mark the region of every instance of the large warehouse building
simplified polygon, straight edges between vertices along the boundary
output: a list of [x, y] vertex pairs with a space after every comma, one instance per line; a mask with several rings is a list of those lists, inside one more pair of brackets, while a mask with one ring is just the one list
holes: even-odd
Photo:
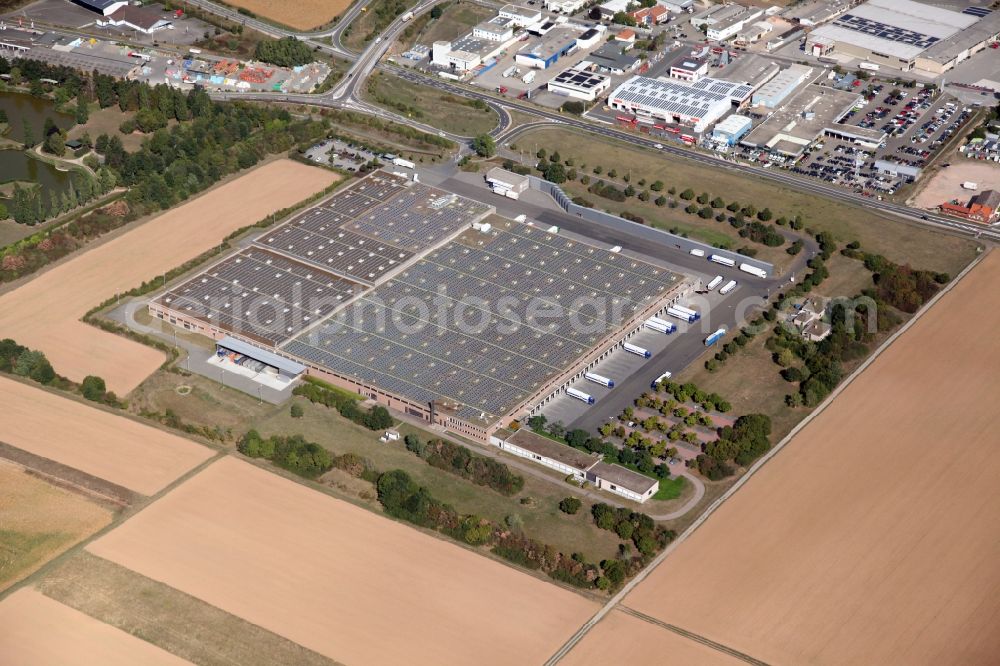
[[1000, 12], [959, 12], [909, 0], [871, 0], [864, 4], [849, 10], [830, 23], [815, 29], [807, 37], [806, 50], [814, 56], [837, 54], [907, 71], [916, 69], [932, 73], [943, 73], [983, 49], [1000, 34]]
[[752, 93], [752, 88], [747, 85], [705, 77], [692, 83], [635, 76], [623, 83], [610, 94], [608, 100], [609, 105], [613, 110], [628, 112], [640, 117], [651, 118], [669, 123], [689, 126], [697, 133], [703, 132], [733, 108], [745, 102]]
[[307, 372], [402, 412], [487, 444], [495, 431], [578, 378], [622, 343], [622, 338], [691, 289], [685, 277], [627, 256], [491, 215], [493, 208], [381, 171], [254, 239], [253, 243], [150, 301], [149, 310], [156, 317], [218, 340], [230, 335], [306, 366]]

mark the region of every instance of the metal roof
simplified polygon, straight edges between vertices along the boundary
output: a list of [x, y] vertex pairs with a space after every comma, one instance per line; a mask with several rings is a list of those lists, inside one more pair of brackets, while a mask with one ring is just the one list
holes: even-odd
[[261, 348], [232, 337], [228, 336], [217, 341], [216, 345], [237, 353], [244, 355], [264, 363], [290, 375], [298, 375], [306, 371], [306, 366]]

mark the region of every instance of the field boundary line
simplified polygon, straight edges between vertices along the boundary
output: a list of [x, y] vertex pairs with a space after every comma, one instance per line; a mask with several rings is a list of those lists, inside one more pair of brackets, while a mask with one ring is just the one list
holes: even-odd
[[811, 413], [801, 421], [777, 444], [753, 464], [741, 478], [730, 488], [711, 504], [706, 509], [693, 523], [617, 593], [589, 620], [576, 631], [556, 653], [545, 662], [545, 666], [556, 666], [600, 620], [621, 603], [625, 596], [641, 583], [681, 544], [685, 541], [717, 510], [728, 500], [767, 462], [781, 451], [794, 437], [817, 417], [885, 351], [941, 299], [947, 294], [993, 250], [988, 247], [981, 253], [898, 330], [887, 339]]
[[148, 496], [125, 509], [107, 525], [47, 562], [35, 572], [0, 592], [0, 602], [19, 589], [33, 585], [36, 580], [44, 577], [59, 564], [80, 551], [85, 550], [88, 545], [117, 528], [193, 477], [199, 474], [211, 465], [229, 455], [226, 450], [217, 450], [215, 454], [178, 477], [153, 495]]
[[634, 609], [624, 605], [620, 605], [617, 610], [659, 627], [665, 630], [673, 632], [688, 639], [729, 655], [754, 666], [769, 666], [769, 664], [754, 657], [723, 644], [717, 642], [695, 633], [665, 622]]

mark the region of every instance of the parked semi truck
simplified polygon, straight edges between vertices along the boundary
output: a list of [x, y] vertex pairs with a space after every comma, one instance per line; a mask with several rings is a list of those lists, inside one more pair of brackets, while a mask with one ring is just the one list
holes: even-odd
[[571, 397], [591, 405], [595, 402], [594, 398], [590, 395], [584, 392], [571, 387], [567, 389], [567, 394]]
[[689, 323], [692, 323], [700, 319], [700, 314], [693, 310], [677, 305], [672, 305], [667, 308], [667, 314], [673, 317]]
[[391, 161], [394, 165], [406, 168], [414, 169], [416, 164], [411, 161], [406, 160], [402, 158], [397, 157]]
[[767, 278], [767, 272], [762, 269], [746, 263], [740, 263], [739, 270], [761, 278]]
[[668, 380], [672, 377], [672, 373], [670, 371], [666, 371], [654, 380], [651, 384], [651, 389], [658, 390], [658, 385], [662, 382]]
[[614, 388], [615, 382], [609, 378], [593, 372], [586, 372], [583, 377], [589, 381], [599, 384], [608, 388]]
[[736, 262], [732, 259], [717, 254], [709, 255], [709, 260], [716, 263], [730, 267], [734, 267]]
[[735, 289], [738, 284], [736, 280], [731, 280], [725, 284], [719, 291], [720, 294], [725, 295], [731, 292]]
[[531, 84], [535, 80], [536, 74], [536, 70], [531, 70], [522, 77], [522, 82], [526, 84]]
[[707, 290], [711, 291], [718, 287], [723, 281], [723, 276], [718, 275], [710, 281], [707, 286]]
[[666, 334], [671, 334], [676, 330], [676, 326], [674, 324], [655, 317], [651, 317], [644, 322], [644, 326], [649, 329]]
[[718, 342], [719, 340], [723, 338], [726, 333], [726, 329], [723, 327], [717, 330], [706, 338], [704, 342], [705, 346], [711, 346]]
[[626, 342], [623, 344], [623, 348], [628, 352], [641, 357], [647, 359], [651, 358], [651, 352], [646, 349], [630, 343]]

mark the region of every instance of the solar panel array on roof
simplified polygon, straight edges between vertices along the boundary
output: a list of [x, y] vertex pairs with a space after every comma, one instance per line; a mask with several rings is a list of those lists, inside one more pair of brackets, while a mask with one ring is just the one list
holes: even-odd
[[162, 306], [215, 327], [274, 347], [304, 328], [319, 321], [364, 288], [355, 283], [263, 249], [250, 246], [161, 295], [155, 302]]
[[[512, 223], [486, 234], [471, 230], [400, 273], [319, 326], [294, 338], [283, 346], [285, 352], [421, 404], [441, 399], [459, 404], [459, 418], [478, 419], [481, 413], [497, 419], [530, 396], [546, 381], [562, 372], [624, 321], [675, 286], [681, 277], [647, 263]], [[620, 320], [590, 307], [595, 302], [623, 312]], [[557, 313], [552, 316], [528, 317], [540, 308]]]
[[904, 28], [890, 25], [874, 20], [850, 14], [845, 14], [835, 20], [834, 24], [860, 33], [906, 45], [918, 47], [924, 49], [939, 41], [938, 37], [930, 36]]
[[255, 243], [350, 279], [371, 284], [393, 271], [421, 251], [438, 244], [488, 211], [488, 206], [383, 172], [376, 172], [349, 189], [320, 204], [301, 213], [279, 227], [258, 237]]
[[567, 69], [560, 73], [553, 79], [553, 83], [570, 86], [586, 90], [594, 88], [602, 84], [609, 77], [579, 69]]
[[991, 13], [991, 9], [984, 7], [978, 7], [970, 6], [962, 10], [962, 13], [980, 18], [984, 17]]

